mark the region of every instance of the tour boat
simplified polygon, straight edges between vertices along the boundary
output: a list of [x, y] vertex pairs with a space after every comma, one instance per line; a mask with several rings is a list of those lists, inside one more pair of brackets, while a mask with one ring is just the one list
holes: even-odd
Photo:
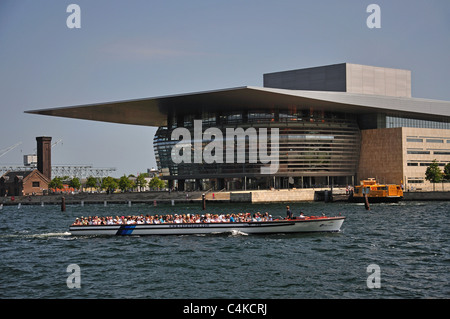
[[270, 221], [252, 222], [186, 223], [139, 224], [134, 224], [126, 225], [122, 224], [112, 225], [83, 225], [79, 226], [73, 225], [69, 228], [71, 235], [164, 235], [181, 235], [206, 234], [240, 232], [248, 234], [298, 233], [329, 232], [339, 232], [342, 225], [345, 219], [343, 216], [335, 217], [311, 217], [288, 219], [282, 219]]

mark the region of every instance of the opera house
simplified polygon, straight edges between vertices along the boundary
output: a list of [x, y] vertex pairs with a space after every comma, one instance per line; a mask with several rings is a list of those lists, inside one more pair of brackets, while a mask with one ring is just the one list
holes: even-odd
[[[263, 87], [249, 86], [159, 97], [86, 105], [27, 111], [29, 113], [137, 125], [159, 127], [152, 141], [158, 166], [170, 186], [180, 189], [239, 189], [302, 188], [329, 185], [355, 185], [362, 179], [373, 177], [381, 182], [403, 184], [404, 188], [428, 189], [430, 184], [425, 180], [425, 169], [435, 158], [441, 167], [450, 161], [450, 102], [411, 97], [411, 71], [343, 63], [332, 65], [264, 74]], [[272, 164], [265, 160], [255, 147], [266, 147], [264, 155], [277, 155], [276, 169], [264, 174], [262, 168]], [[174, 153], [180, 145], [179, 132], [190, 133], [190, 141], [183, 140], [183, 150], [186, 161], [174, 161]], [[252, 141], [251, 132], [260, 134], [267, 131], [267, 145]], [[215, 160], [208, 160], [203, 152], [211, 145], [218, 146], [209, 153]], [[226, 132], [235, 132], [230, 137]]]

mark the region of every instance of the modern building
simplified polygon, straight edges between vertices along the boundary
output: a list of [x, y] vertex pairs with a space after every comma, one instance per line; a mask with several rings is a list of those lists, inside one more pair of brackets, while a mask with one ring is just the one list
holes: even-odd
[[[117, 102], [29, 111], [27, 113], [159, 127], [153, 139], [157, 163], [169, 185], [181, 189], [243, 189], [298, 188], [328, 185], [358, 184], [361, 179], [373, 177], [387, 183], [403, 183], [405, 187], [428, 189], [430, 185], [424, 178], [425, 166], [435, 159], [443, 166], [450, 161], [450, 102], [411, 97], [411, 71], [344, 63], [334, 65], [264, 74], [264, 87], [249, 86], [219, 90]], [[277, 154], [277, 169], [263, 174], [261, 168], [271, 165], [263, 155]], [[174, 155], [186, 155], [183, 161], [174, 160]], [[261, 144], [263, 135], [267, 143]], [[257, 133], [258, 141], [251, 133]]]

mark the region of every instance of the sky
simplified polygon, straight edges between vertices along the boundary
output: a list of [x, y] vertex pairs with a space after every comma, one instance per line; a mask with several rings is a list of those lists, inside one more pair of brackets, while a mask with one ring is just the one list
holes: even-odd
[[[23, 165], [23, 155], [35, 153], [37, 136], [50, 136], [59, 143], [52, 148], [52, 165], [90, 165], [103, 168], [115, 168], [114, 177], [145, 172], [156, 165], [152, 141], [157, 128], [53, 117], [23, 113], [30, 110], [99, 103], [247, 86], [263, 86], [263, 73], [319, 66], [344, 62], [412, 70], [412, 97], [450, 101], [450, 0], [320, 0], [312, 1], [290, 0], [191, 0], [187, 1], [117, 0], [0, 0], [0, 165]], [[370, 4], [377, 4], [380, 9], [381, 28], [368, 28], [366, 20], [373, 13], [365, 11]], [[68, 28], [66, 20], [73, 12], [66, 12], [71, 3], [80, 7], [80, 28]], [[1, 157], [1, 150], [20, 142], [19, 146]]]

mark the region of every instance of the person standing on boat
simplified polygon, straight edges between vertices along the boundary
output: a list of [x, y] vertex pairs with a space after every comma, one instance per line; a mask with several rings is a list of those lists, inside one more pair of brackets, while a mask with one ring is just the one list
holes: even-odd
[[289, 206], [286, 206], [287, 211], [286, 212], [287, 216], [285, 217], [288, 219], [292, 219], [292, 213]]

